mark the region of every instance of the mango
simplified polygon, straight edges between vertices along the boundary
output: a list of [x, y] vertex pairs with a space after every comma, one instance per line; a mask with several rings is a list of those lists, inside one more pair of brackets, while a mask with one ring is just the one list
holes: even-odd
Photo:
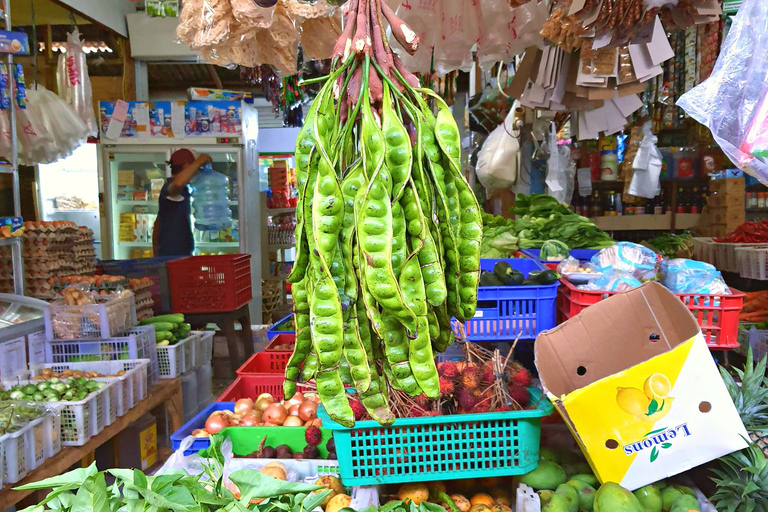
[[655, 485], [651, 484], [634, 491], [634, 494], [638, 499], [644, 508], [646, 512], [662, 512], [662, 502], [661, 493]]
[[662, 480], [660, 481], [654, 483], [654, 484], [660, 491], [667, 487], [669, 485], [666, 480]]
[[571, 480], [575, 480], [583, 482], [588, 484], [596, 489], [600, 487], [600, 483], [598, 480], [593, 474], [577, 474], [571, 477]]
[[671, 486], [680, 491], [681, 493], [686, 494], [693, 497], [696, 497], [694, 491], [690, 488], [686, 486], [678, 484], [672, 484]]
[[539, 460], [545, 460], [556, 463], [558, 462], [557, 457], [553, 451], [545, 447], [541, 447], [539, 451]]
[[588, 474], [592, 472], [591, 468], [588, 463], [584, 462], [574, 462], [561, 465], [566, 473], [567, 478], [571, 479], [574, 475], [581, 474]]
[[579, 512], [579, 496], [577, 490], [573, 487], [566, 484], [562, 484], [557, 487], [555, 494], [564, 495], [568, 501], [568, 512]]
[[543, 491], [539, 493], [541, 504], [541, 512], [570, 512], [569, 502], [567, 497], [562, 494], [558, 494], [551, 491]]
[[595, 496], [593, 512], [645, 512], [643, 506], [634, 494], [615, 483], [611, 482], [606, 482], [600, 487]]
[[694, 497], [687, 494], [683, 494], [673, 502], [670, 512], [688, 512], [692, 510], [696, 511], [700, 511], [700, 507], [697, 499]]
[[553, 462], [542, 460], [539, 463], [537, 468], [530, 472], [520, 477], [520, 482], [531, 487], [535, 490], [554, 490], [560, 485], [565, 483], [567, 479], [565, 472], [562, 467]]
[[577, 490], [579, 501], [579, 510], [582, 512], [593, 512], [593, 506], [596, 490], [593, 486], [586, 482], [574, 479], [572, 479], [565, 483]]
[[684, 494], [674, 486], [668, 486], [661, 490], [662, 506], [663, 512], [670, 512], [672, 506], [676, 499]]

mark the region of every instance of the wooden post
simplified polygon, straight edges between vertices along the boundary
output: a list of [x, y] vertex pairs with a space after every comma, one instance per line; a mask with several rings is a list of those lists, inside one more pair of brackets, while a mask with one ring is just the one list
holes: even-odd
[[41, 35], [45, 45], [45, 50], [43, 56], [45, 65], [44, 70], [45, 77], [44, 80], [45, 87], [49, 90], [57, 94], [59, 93], [57, 83], [56, 75], [57, 63], [57, 59], [54, 55], [52, 47], [53, 44], [52, 29], [51, 25], [40, 26]]
[[136, 101], [136, 79], [135, 74], [134, 59], [131, 57], [130, 46], [128, 39], [122, 37], [118, 39], [118, 46], [123, 59], [123, 99], [127, 101]]

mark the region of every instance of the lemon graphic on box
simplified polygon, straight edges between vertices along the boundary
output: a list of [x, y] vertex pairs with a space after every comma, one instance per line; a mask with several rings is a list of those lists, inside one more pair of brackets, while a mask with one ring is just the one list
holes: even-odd
[[674, 398], [669, 396], [672, 388], [670, 381], [665, 375], [657, 373], [648, 377], [644, 384], [643, 389], [618, 387], [616, 401], [619, 407], [625, 412], [644, 422], [652, 424], [664, 417], [669, 413]]

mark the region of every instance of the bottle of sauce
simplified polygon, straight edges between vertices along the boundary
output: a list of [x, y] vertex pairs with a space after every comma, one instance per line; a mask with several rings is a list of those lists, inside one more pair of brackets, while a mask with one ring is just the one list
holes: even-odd
[[601, 205], [601, 201], [600, 196], [598, 191], [594, 191], [591, 202], [590, 211], [589, 210], [590, 217], [599, 217], [603, 215], [603, 208]]
[[601, 180], [608, 181], [613, 181], [618, 180], [618, 158], [617, 141], [615, 136], [608, 136], [600, 139], [599, 144], [601, 159]]
[[696, 214], [701, 213], [701, 196], [699, 195], [698, 188], [694, 187], [693, 190], [690, 203], [689, 213]]
[[676, 213], [687, 213], [687, 197], [682, 187], [678, 188], [677, 198]]

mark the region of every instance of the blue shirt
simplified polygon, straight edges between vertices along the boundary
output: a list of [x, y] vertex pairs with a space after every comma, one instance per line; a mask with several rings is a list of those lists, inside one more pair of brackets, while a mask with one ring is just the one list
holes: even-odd
[[157, 226], [158, 232], [158, 256], [191, 256], [194, 250], [194, 243], [191, 222], [191, 203], [189, 187], [185, 186], [177, 196], [169, 196], [168, 188], [173, 178], [167, 180], [160, 193], [159, 202], [158, 222]]

